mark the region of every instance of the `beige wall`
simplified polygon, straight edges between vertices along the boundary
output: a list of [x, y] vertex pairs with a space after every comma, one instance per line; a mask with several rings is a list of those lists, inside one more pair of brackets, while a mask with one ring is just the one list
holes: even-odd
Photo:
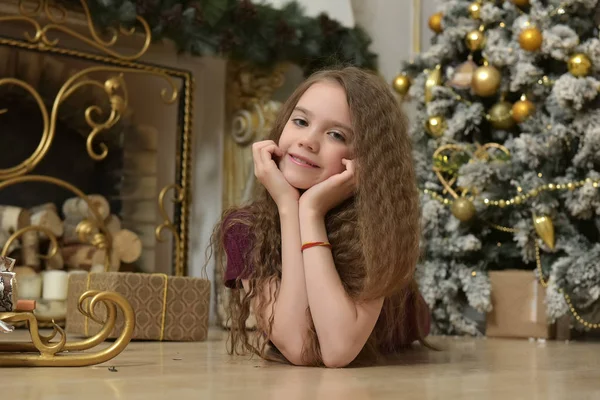
[[412, 7], [413, 0], [352, 0], [356, 23], [365, 29], [373, 40], [372, 49], [379, 57], [379, 68], [383, 76], [389, 81], [398, 73], [400, 61], [410, 58], [411, 53], [413, 12]]
[[[416, 50], [413, 41], [414, 37], [415, 21], [420, 17], [421, 22], [418, 27], [420, 32], [421, 49], [427, 49], [432, 35], [427, 25], [427, 19], [435, 10], [435, 0], [352, 0], [355, 22], [365, 29], [373, 40], [372, 50], [379, 55], [379, 67], [383, 76], [390, 82], [399, 72], [400, 63], [411, 58]], [[420, 4], [421, 10], [414, 8]]]

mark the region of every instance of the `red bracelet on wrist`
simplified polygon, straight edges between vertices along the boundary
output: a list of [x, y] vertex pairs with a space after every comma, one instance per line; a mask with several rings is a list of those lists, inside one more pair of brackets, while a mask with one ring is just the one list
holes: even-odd
[[309, 243], [304, 243], [301, 248], [301, 250], [302, 252], [307, 249], [312, 247], [316, 247], [318, 246], [332, 248], [331, 244], [328, 242], [307, 242]]

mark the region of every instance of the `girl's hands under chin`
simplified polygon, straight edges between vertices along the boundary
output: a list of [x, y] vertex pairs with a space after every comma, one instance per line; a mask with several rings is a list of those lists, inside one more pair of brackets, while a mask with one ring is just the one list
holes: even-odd
[[319, 217], [324, 217], [328, 211], [340, 204], [354, 194], [357, 185], [355, 171], [355, 166], [353, 160], [342, 159], [342, 163], [346, 168], [346, 170], [338, 174], [332, 176], [308, 189], [300, 198], [300, 212]]
[[256, 177], [265, 187], [279, 208], [291, 202], [297, 203], [300, 196], [298, 190], [289, 184], [274, 160], [274, 156], [279, 157], [283, 157], [283, 153], [273, 140], [266, 140], [265, 141], [257, 142], [253, 144], [252, 148], [254, 164], [254, 172]]

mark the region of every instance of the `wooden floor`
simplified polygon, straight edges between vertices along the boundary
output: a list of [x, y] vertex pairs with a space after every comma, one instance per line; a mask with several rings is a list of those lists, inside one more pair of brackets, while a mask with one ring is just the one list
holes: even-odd
[[[388, 366], [331, 370], [325, 369], [295, 367], [265, 362], [258, 359], [232, 358], [226, 353], [224, 345], [225, 333], [214, 328], [210, 333], [209, 340], [201, 343], [176, 343], [134, 342], [118, 357], [102, 365], [82, 368], [6, 368], [1, 371], [2, 398], [25, 400], [32, 399], [103, 399], [151, 400], [156, 399], [178, 400], [185, 399], [282, 399], [286, 400], [347, 399], [445, 399], [600, 399], [600, 343], [564, 342], [531, 342], [527, 340], [474, 339], [470, 338], [434, 338], [432, 342], [447, 348], [440, 353], [418, 348], [406, 355], [401, 362]], [[0, 341], [26, 339], [25, 331], [1, 335]]]

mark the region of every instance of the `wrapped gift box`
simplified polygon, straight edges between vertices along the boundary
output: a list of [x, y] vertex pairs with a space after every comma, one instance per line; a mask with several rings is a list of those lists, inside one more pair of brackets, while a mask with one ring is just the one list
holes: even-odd
[[[129, 301], [135, 313], [135, 328], [132, 339], [179, 341], [203, 341], [207, 338], [210, 300], [210, 282], [205, 279], [189, 277], [179, 277], [156, 274], [113, 272], [71, 274], [69, 279], [67, 305], [66, 332], [89, 337], [100, 331], [101, 325], [82, 315], [77, 308], [79, 297], [88, 290], [110, 291], [119, 293]], [[114, 330], [109, 337], [117, 338], [124, 328], [123, 314], [119, 311]], [[101, 304], [96, 309], [99, 316], [106, 316], [104, 308]]]
[[545, 290], [532, 270], [505, 270], [503, 271], [490, 271], [492, 311], [487, 314], [486, 323], [486, 336], [490, 337], [511, 338], [523, 338], [556, 339], [562, 340], [569, 339], [569, 317], [559, 319], [556, 323], [550, 324], [547, 318], [545, 302]]

